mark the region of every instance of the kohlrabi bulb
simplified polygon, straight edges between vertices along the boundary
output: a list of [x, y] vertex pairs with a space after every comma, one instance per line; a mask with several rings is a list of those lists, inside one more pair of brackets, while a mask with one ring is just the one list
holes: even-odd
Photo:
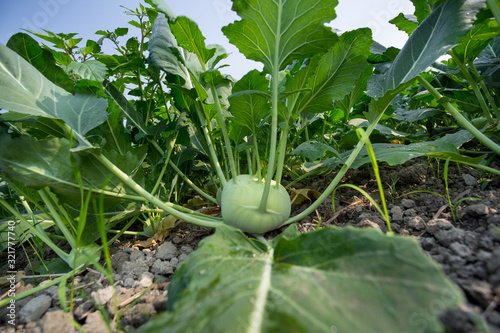
[[275, 181], [272, 181], [265, 213], [258, 210], [264, 188], [264, 182], [258, 182], [257, 178], [250, 175], [238, 175], [236, 183], [233, 178], [227, 182], [222, 192], [221, 199], [221, 210], [223, 219], [225, 223], [238, 228], [245, 232], [257, 234], [261, 234], [279, 227], [287, 220], [291, 212], [291, 204], [289, 196], [285, 188], [280, 184], [277, 188]]

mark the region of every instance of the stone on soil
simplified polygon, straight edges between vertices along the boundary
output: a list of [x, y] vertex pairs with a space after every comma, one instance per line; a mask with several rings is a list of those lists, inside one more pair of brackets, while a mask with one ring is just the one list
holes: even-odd
[[178, 254], [178, 250], [176, 246], [173, 243], [169, 242], [165, 242], [157, 248], [155, 255], [155, 259], [169, 260], [177, 256]]
[[47, 294], [43, 294], [32, 299], [20, 309], [18, 316], [19, 323], [25, 323], [28, 321], [33, 321], [39, 319], [50, 307], [52, 302], [52, 298]]

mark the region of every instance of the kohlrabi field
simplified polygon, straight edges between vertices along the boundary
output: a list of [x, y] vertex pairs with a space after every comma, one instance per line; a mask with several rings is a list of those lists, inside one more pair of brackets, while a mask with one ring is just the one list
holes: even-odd
[[[82, 40], [77, 34], [27, 30], [13, 35], [0, 49], [0, 242], [1, 257], [0, 326], [1, 332], [180, 332], [234, 333], [309, 332], [313, 333], [500, 332], [500, 5], [499, 0], [413, 0], [414, 15], [399, 14], [389, 22], [410, 36], [402, 48], [386, 47], [374, 41], [370, 27], [340, 33], [325, 25], [336, 18], [337, 0], [232, 0], [232, 9], [240, 18], [222, 28], [223, 35], [248, 59], [258, 62], [263, 70], [252, 70], [237, 80], [224, 73], [227, 52], [221, 45], [208, 45], [197, 23], [172, 11], [167, 0], [147, 0], [121, 14], [130, 16], [129, 27], [97, 31], [94, 40]], [[114, 45], [114, 52], [103, 52], [103, 42]], [[131, 28], [137, 36], [126, 37]]]

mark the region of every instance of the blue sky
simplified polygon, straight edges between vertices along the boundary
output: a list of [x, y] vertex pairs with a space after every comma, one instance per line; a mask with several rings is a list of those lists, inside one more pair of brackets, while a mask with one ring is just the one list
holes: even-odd
[[[129, 34], [124, 40], [137, 34], [137, 30], [126, 23], [133, 18], [126, 15], [120, 5], [133, 9], [137, 8], [141, 0], [27, 0], [7, 1], [3, 0], [0, 4], [0, 43], [5, 44], [11, 35], [20, 32], [22, 28], [40, 31], [44, 29], [57, 33], [66, 33], [75, 32], [85, 40], [90, 39], [97, 40], [98, 36], [93, 33], [98, 30], [112, 30], [118, 27], [129, 27]], [[413, 14], [413, 6], [410, 0], [339, 0], [339, 4], [336, 8], [337, 18], [330, 24], [333, 28], [346, 31], [362, 27], [370, 27], [374, 34], [374, 39], [383, 45], [401, 47], [406, 39], [406, 35], [387, 22], [401, 12], [408, 14]], [[251, 69], [256, 68], [261, 69], [260, 64], [245, 59], [227, 40], [220, 30], [222, 26], [240, 18], [230, 10], [231, 6], [230, 0], [164, 0], [177, 15], [185, 15], [197, 22], [206, 39], [207, 44], [217, 43], [224, 46], [230, 55], [227, 61], [230, 65], [221, 71], [238, 78]], [[111, 50], [111, 45], [104, 44], [104, 51]]]

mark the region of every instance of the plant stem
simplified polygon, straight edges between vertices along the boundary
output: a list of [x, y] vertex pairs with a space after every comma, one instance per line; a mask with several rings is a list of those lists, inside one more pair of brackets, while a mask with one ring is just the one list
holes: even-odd
[[288, 123], [290, 122], [286, 118], [284, 128], [281, 134], [280, 143], [278, 149], [278, 158], [276, 174], [275, 178], [276, 184], [276, 188], [278, 188], [281, 182], [282, 175], [283, 173], [283, 169], [286, 152], [286, 144], [288, 140], [289, 127]]
[[222, 223], [219, 219], [209, 216], [197, 216], [181, 212], [173, 208], [166, 203], [153, 196], [133, 180], [130, 176], [126, 174], [117, 167], [103, 155], [94, 155], [98, 160], [114, 174], [137, 193], [148, 201], [154, 204], [168, 213], [184, 221], [206, 227], [214, 228]]
[[54, 221], [65, 237], [68, 242], [72, 248], [76, 248], [76, 241], [74, 237], [64, 223], [61, 218], [47, 194], [45, 189], [43, 189], [38, 191], [39, 195], [46, 205]]
[[[299, 214], [288, 219], [283, 225], [286, 225], [300, 220], [312, 213], [320, 206], [335, 189], [345, 174], [349, 169], [364, 145], [364, 139], [361, 139], [353, 150], [348, 158], [328, 187], [325, 190], [309, 207]], [[368, 138], [380, 120], [384, 113], [380, 110], [375, 120], [374, 118], [365, 132]], [[384, 111], [389, 104], [388, 102], [384, 107]], [[400, 90], [403, 86], [398, 87]]]
[[236, 167], [230, 139], [229, 138], [227, 128], [225, 122], [225, 118], [222, 112], [222, 110], [215, 86], [212, 84], [210, 88], [215, 104], [218, 116], [218, 124], [221, 129], [223, 137], [227, 152], [227, 157], [229, 161], [229, 165], [231, 173], [232, 179], [237, 182], [238, 171]]
[[459, 125], [466, 129], [472, 134], [483, 144], [487, 147], [494, 151], [496, 154], [500, 155], [500, 146], [495, 143], [470, 123], [450, 102], [443, 98], [443, 96], [424, 78], [420, 75], [418, 75], [417, 78], [424, 86], [438, 101], [455, 119]]
[[[276, 157], [277, 134], [278, 122], [278, 105], [279, 71], [278, 62], [276, 58], [275, 63], [272, 75], [272, 106], [271, 110], [272, 114], [271, 129], [270, 151], [269, 155], [268, 166], [264, 188], [260, 203], [258, 209], [260, 212], [264, 213], [266, 210], [268, 198], [275, 167]], [[280, 53], [276, 53], [276, 57], [277, 59], [279, 54]], [[278, 46], [275, 47], [278, 49]]]
[[478, 100], [484, 115], [488, 120], [489, 123], [492, 124], [494, 123], [493, 119], [492, 119], [490, 111], [484, 99], [484, 98], [479, 89], [478, 84], [467, 68], [453, 51], [454, 50], [450, 50], [449, 53], [468, 81], [475, 95]]
[[[168, 157], [168, 164], [190, 187], [202, 196], [210, 201], [214, 203], [217, 203], [216, 199], [206, 193], [191, 181]], [[150, 143], [156, 148], [159, 153], [163, 155], [165, 153], [164, 152], [161, 148], [154, 140], [150, 140]], [[153, 193], [154, 195], [154, 190]]]

